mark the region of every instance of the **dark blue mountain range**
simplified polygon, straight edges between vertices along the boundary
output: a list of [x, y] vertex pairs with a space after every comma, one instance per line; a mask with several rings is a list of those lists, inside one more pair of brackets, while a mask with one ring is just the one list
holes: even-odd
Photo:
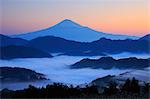
[[87, 58], [80, 61], [72, 65], [71, 66], [72, 69], [88, 68], [92, 68], [95, 69], [99, 68], [106, 69], [110, 69], [114, 68], [121, 69], [142, 69], [148, 67], [149, 67], [150, 59], [140, 59], [133, 57], [120, 59], [116, 60], [118, 59], [114, 59], [111, 57], [103, 57], [99, 59], [89, 59]]
[[4, 47], [0, 47], [1, 52], [0, 55], [0, 59], [8, 59], [6, 60], [17, 58], [41, 58], [48, 57], [48, 58], [52, 57], [50, 54], [40, 50], [34, 48], [22, 46], [8, 46]]
[[[140, 54], [143, 53], [150, 54], [149, 48], [150, 46], [150, 39], [149, 41], [150, 34], [149, 34], [137, 40], [125, 39], [127, 40], [114, 40], [103, 38], [99, 39], [99, 40], [87, 43], [83, 42], [79, 42], [68, 40], [58, 37], [51, 36], [39, 37], [28, 41], [23, 39], [13, 38], [8, 37], [3, 35], [0, 35], [1, 39], [0, 38], [1, 42], [0, 46], [6, 47], [6, 49], [11, 48], [6, 46], [15, 46], [16, 49], [18, 45], [19, 46], [24, 46], [29, 48], [33, 48], [37, 50], [39, 50], [46, 53], [61, 53], [65, 55], [82, 56], [91, 56], [100, 55], [104, 56], [108, 54], [118, 54], [124, 52], [128, 52], [138, 54], [136, 53]], [[11, 50], [7, 50], [10, 51], [11, 53]], [[26, 52], [25, 50], [24, 52]], [[32, 51], [31, 52], [32, 54]]]
[[29, 42], [29, 46], [31, 46], [42, 50], [45, 51], [52, 53], [60, 53], [60, 52], [65, 54], [66, 55], [85, 55], [90, 56], [97, 55], [112, 54], [116, 54], [124, 52], [137, 53], [141, 54], [142, 53], [146, 53], [150, 54], [149, 50], [150, 44], [150, 43], [149, 39], [147, 39], [150, 35], [147, 35], [137, 40], [132, 40], [128, 39], [124, 40], [112, 40], [104, 38], [102, 38], [96, 41], [88, 43], [82, 42], [78, 42], [67, 40], [57, 37], [50, 36], [42, 37], [37, 38], [30, 41]]
[[11, 38], [7, 36], [0, 34], [0, 42], [1, 40], [0, 46], [7, 46], [12, 45], [21, 46], [29, 44], [28, 43], [28, 41], [20, 38]]

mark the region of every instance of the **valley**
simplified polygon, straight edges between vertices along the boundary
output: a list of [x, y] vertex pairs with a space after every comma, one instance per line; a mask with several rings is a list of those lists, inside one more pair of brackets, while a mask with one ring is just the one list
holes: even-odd
[[[23, 68], [27, 68], [43, 74], [47, 76], [44, 77], [51, 80], [44, 81], [28, 82], [24, 82], [19, 83], [18, 81], [18, 86], [15, 86], [15, 83], [3, 83], [1, 87], [1, 89], [4, 88], [16, 89], [20, 89], [28, 87], [29, 84], [39, 87], [46, 86], [47, 84], [55, 82], [58, 82], [66, 84], [81, 85], [87, 84], [98, 78], [104, 77], [108, 75], [117, 75], [127, 72], [137, 71], [133, 69], [127, 69], [123, 70], [119, 69], [107, 69], [109, 70], [101, 69], [92, 69], [88, 68], [76, 69], [70, 69], [70, 65], [71, 65], [85, 58], [96, 59], [98, 59], [102, 57], [103, 56], [94, 56], [90, 57], [84, 56], [68, 56], [62, 55], [60, 56], [55, 56], [51, 58], [21, 58], [9, 60], [0, 60], [1, 66], [18, 67]], [[144, 72], [139, 72], [138, 76], [135, 77], [143, 81], [150, 82], [150, 80], [144, 78], [148, 78], [149, 72], [146, 71], [148, 70], [140, 70]], [[124, 53], [124, 57], [126, 57], [126, 55], [129, 57], [129, 55], [132, 56], [136, 56], [139, 58], [145, 58], [148, 56], [140, 55], [128, 54], [125, 55], [125, 53]], [[122, 54], [118, 54], [116, 58], [120, 57], [123, 57]], [[129, 76], [125, 77], [128, 78]], [[130, 76], [133, 77], [134, 77], [134, 76]], [[130, 74], [132, 75], [132, 73]], [[115, 56], [114, 57], [115, 59]]]

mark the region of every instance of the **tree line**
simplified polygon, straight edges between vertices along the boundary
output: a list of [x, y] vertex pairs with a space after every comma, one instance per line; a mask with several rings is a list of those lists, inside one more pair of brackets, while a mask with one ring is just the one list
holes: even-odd
[[61, 83], [54, 83], [45, 87], [39, 88], [37, 88], [31, 85], [29, 85], [29, 87], [25, 89], [21, 90], [11, 91], [13, 90], [4, 89], [1, 91], [0, 92], [1, 98], [116, 98], [136, 98], [146, 98], [148, 99], [150, 94], [149, 89], [150, 91], [150, 84], [148, 83], [144, 83], [144, 85], [140, 85], [138, 79], [137, 81], [134, 77], [132, 80], [128, 79], [126, 80], [124, 84], [120, 85], [119, 85], [115, 82], [110, 82], [108, 86], [104, 87], [104, 91], [101, 93], [99, 93], [98, 87], [94, 85], [88, 85], [84, 87], [77, 86], [75, 87], [72, 85], [68, 86]]

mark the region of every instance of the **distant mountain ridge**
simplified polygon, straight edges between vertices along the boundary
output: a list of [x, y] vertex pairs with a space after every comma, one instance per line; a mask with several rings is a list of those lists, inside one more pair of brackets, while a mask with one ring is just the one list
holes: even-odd
[[148, 41], [150, 42], [150, 34], [148, 34], [146, 35], [139, 39], [139, 40], [143, 40]]
[[0, 59], [9, 60], [9, 59], [22, 58], [45, 58], [43, 57], [51, 58], [52, 56], [48, 53], [45, 52], [31, 47], [19, 46], [8, 46], [6, 47], [0, 47], [0, 51], [1, 51], [0, 55]]
[[12, 45], [21, 46], [29, 44], [28, 43], [28, 41], [20, 38], [13, 38], [0, 34], [0, 43], [1, 41], [0, 46], [8, 46]]
[[[80, 56], [105, 56], [108, 54], [117, 54], [121, 53], [126, 52], [137, 54], [145, 53], [146, 54], [150, 54], [150, 50], [149, 52], [150, 46], [150, 42], [148, 37], [150, 37], [147, 35], [137, 40], [125, 39], [127, 40], [114, 40], [103, 38], [99, 39], [99, 40], [88, 43], [82, 42], [78, 42], [64, 39], [59, 37], [49, 36], [40, 37], [27, 41], [28, 40], [19, 39], [20, 42], [19, 45], [17, 44], [18, 40], [18, 39], [8, 37], [4, 36], [6, 38], [1, 39], [1, 47], [13, 46], [22, 46], [31, 47], [42, 51], [48, 53], [62, 53], [63, 55]], [[24, 42], [25, 40], [25, 44]]]
[[140, 40], [143, 38], [136, 40], [128, 40], [130, 39], [124, 40], [112, 40], [104, 38], [102, 38], [99, 40], [92, 42], [88, 43], [82, 42], [78, 42], [67, 40], [58, 37], [48, 36], [44, 36], [46, 37], [41, 37], [31, 40], [29, 44], [34, 47], [38, 49], [52, 53], [64, 53], [64, 55], [79, 56], [87, 56], [102, 55], [102, 56], [106, 54], [118, 54], [123, 52], [138, 53], [136, 54], [146, 53], [150, 54], [149, 50], [149, 46], [150, 42], [147, 40]]
[[149, 67], [150, 62], [150, 58], [148, 59], [139, 59], [134, 57], [128, 58], [119, 59], [115, 59], [111, 57], [101, 57], [103, 58], [95, 59], [91, 59], [85, 58], [87, 59], [82, 59], [82, 60], [70, 66], [73, 69], [87, 68], [91, 68], [95, 69], [99, 68], [104, 69], [110, 69], [114, 68], [121, 69], [142, 69], [148, 67]]
[[38, 31], [22, 34], [14, 35], [10, 36], [13, 37], [21, 38], [29, 40], [39, 37], [48, 36], [54, 36], [63, 38], [69, 40], [77, 41], [82, 42], [91, 42], [99, 39], [104, 37], [109, 39], [116, 40], [121, 39], [119, 40], [128, 39], [138, 39], [138, 37], [133, 36], [121, 35], [109, 34], [101, 32], [99, 32], [84, 26], [82, 26], [79, 24], [68, 19], [64, 20], [57, 24], [49, 28]]

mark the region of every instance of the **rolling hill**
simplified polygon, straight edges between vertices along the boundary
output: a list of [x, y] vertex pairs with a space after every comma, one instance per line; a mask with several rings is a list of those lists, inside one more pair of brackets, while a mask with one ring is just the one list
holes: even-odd
[[22, 46], [9, 46], [5, 47], [0, 47], [1, 51], [0, 55], [0, 59], [7, 59], [10, 60], [8, 59], [21, 58], [39, 58], [50, 57], [48, 58], [52, 57], [50, 54], [34, 48]]
[[14, 45], [19, 46], [23, 46], [28, 44], [28, 41], [20, 38], [13, 38], [0, 34], [0, 43], [1, 41], [0, 46], [7, 46]]
[[114, 59], [111, 57], [103, 57], [99, 59], [84, 59], [72, 65], [71, 66], [72, 69], [88, 68], [99, 69], [97, 68], [106, 69], [110, 69], [114, 68], [121, 69], [142, 69], [148, 67], [149, 67], [150, 59], [139, 59], [134, 57], [119, 59]]

